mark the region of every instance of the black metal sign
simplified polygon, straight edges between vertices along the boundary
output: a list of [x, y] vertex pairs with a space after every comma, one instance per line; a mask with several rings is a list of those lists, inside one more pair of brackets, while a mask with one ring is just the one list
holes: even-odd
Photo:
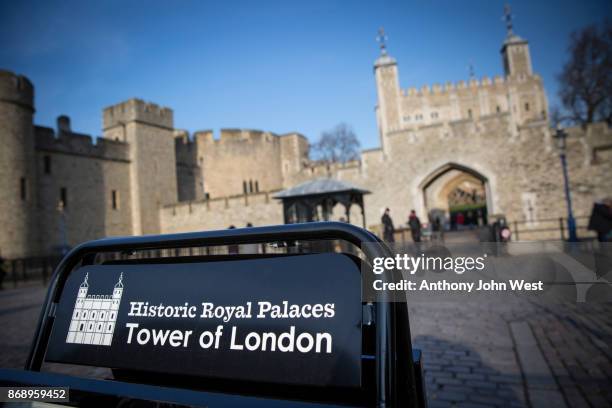
[[361, 281], [359, 269], [350, 257], [339, 254], [314, 254], [310, 255], [213, 262], [164, 264], [99, 265], [83, 267], [71, 274], [65, 286], [58, 308], [46, 359], [51, 361], [155, 372], [274, 383], [356, 387], [361, 383]]

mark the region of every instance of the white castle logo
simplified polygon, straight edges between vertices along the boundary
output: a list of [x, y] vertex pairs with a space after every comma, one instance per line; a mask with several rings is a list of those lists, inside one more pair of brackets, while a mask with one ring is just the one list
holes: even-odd
[[88, 344], [109, 346], [111, 345], [119, 307], [123, 291], [123, 273], [121, 273], [118, 282], [114, 285], [113, 295], [88, 295], [88, 275], [87, 273], [82, 284], [80, 285], [68, 333], [66, 343]]

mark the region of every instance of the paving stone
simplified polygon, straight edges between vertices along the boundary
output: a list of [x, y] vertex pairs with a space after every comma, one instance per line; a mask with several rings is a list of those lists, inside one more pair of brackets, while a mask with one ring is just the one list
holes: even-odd
[[566, 407], [565, 401], [561, 392], [554, 390], [530, 389], [528, 393], [529, 393], [529, 399], [533, 408], [548, 407], [562, 408]]

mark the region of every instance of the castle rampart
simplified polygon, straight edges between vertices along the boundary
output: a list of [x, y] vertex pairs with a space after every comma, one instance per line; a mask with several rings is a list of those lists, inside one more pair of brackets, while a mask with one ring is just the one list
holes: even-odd
[[0, 70], [0, 102], [7, 102], [19, 105], [32, 111], [34, 111], [34, 88], [29, 79], [24, 76], [15, 74], [12, 72], [4, 70]]
[[249, 194], [245, 194], [200, 201], [188, 202], [165, 206], [160, 210], [160, 221], [162, 230], [167, 233], [181, 232], [208, 229], [225, 229], [232, 225], [236, 227], [243, 227], [250, 223], [256, 226], [283, 224], [282, 202], [271, 197], [280, 190]]
[[90, 135], [76, 133], [60, 132], [56, 135], [54, 129], [47, 127], [35, 126], [35, 148], [40, 151], [95, 158], [99, 159], [129, 162], [129, 145], [124, 142], [98, 137], [95, 143]]
[[174, 125], [173, 116], [173, 112], [171, 109], [157, 105], [158, 104], [149, 103], [139, 99], [133, 98], [121, 103], [105, 108], [103, 112], [103, 128], [105, 131], [116, 126], [121, 126], [129, 122], [137, 122], [168, 129], [172, 129]]
[[[237, 129], [221, 129], [219, 139], [213, 139], [212, 132], [196, 133], [197, 143], [202, 142], [200, 149], [204, 178], [205, 192], [213, 198], [280, 189], [283, 185], [283, 181], [280, 137], [273, 133], [259, 130]], [[256, 157], [258, 160], [245, 160], [245, 157]]]

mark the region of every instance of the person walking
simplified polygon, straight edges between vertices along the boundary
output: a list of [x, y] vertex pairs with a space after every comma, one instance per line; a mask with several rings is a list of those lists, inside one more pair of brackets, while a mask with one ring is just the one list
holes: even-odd
[[420, 243], [421, 241], [421, 224], [420, 220], [416, 214], [415, 210], [411, 210], [409, 217], [408, 224], [409, 225], [413, 241], [416, 243]]
[[381, 221], [383, 225], [383, 240], [386, 242], [395, 242], [394, 237], [394, 227], [393, 222], [390, 216], [390, 209], [386, 208], [382, 216]]
[[589, 220], [588, 229], [597, 232], [598, 242], [612, 242], [612, 197], [607, 197], [600, 203], [595, 203]]

